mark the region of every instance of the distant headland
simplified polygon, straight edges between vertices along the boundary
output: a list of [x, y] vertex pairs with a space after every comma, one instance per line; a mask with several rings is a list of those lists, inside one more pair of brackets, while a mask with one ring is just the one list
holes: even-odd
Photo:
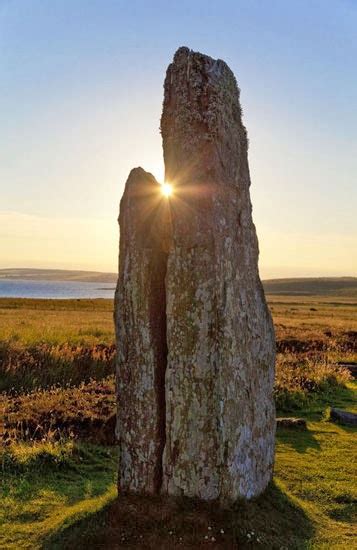
[[56, 281], [60, 282], [64, 281], [81, 282], [106, 283], [116, 283], [117, 277], [117, 273], [109, 273], [92, 271], [78, 270], [50, 269], [17, 268], [8, 268], [6, 269], [0, 269], [0, 280], [4, 279], [17, 280], [48, 281]]
[[[263, 280], [264, 289], [267, 294], [274, 295], [298, 295], [303, 296], [322, 295], [326, 296], [331, 295], [337, 295], [343, 297], [357, 297], [357, 277], [305, 277], [303, 278], [280, 278]], [[17, 268], [7, 268], [5, 269], [0, 269], [0, 280], [5, 280], [62, 281], [104, 283], [117, 283], [117, 273], [77, 270], [53, 269]]]

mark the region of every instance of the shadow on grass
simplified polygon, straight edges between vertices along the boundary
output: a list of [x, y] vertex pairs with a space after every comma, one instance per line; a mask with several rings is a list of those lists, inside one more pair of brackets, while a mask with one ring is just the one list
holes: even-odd
[[276, 434], [276, 438], [278, 442], [286, 445], [290, 445], [293, 449], [299, 453], [304, 453], [311, 449], [320, 450], [320, 445], [318, 441], [315, 437], [313, 431], [309, 429], [305, 430], [299, 430], [282, 428], [278, 428]]
[[[9, 455], [3, 454], [2, 459], [3, 478], [0, 493], [2, 497], [10, 497], [12, 501], [17, 502], [14, 518], [18, 522], [28, 522], [27, 513], [22, 514], [21, 507], [30, 505], [34, 502], [40, 501], [43, 495], [53, 495], [55, 499], [62, 501], [66, 506], [70, 506], [82, 500], [103, 495], [114, 481], [117, 461], [116, 449], [97, 446], [81, 445], [76, 445], [68, 455], [64, 453], [52, 454], [45, 449], [23, 464], [19, 463]], [[44, 514], [48, 513], [47, 507], [43, 507]]]
[[356, 523], [357, 515], [357, 499], [350, 496], [345, 497], [345, 502], [343, 502], [343, 497], [334, 500], [339, 503], [334, 509], [329, 512], [329, 515], [331, 519], [341, 522], [349, 523]]
[[300, 507], [284, 492], [276, 484], [272, 484], [262, 496], [249, 502], [238, 502], [232, 508], [224, 510], [214, 504], [188, 499], [176, 499], [164, 497], [121, 496], [100, 511], [84, 518], [50, 537], [42, 547], [47, 550], [60, 549], [108, 549], [127, 548], [132, 549], [205, 548], [228, 549], [241, 548], [304, 548], [315, 532], [310, 519]]
[[335, 393], [331, 395], [330, 399], [328, 404], [332, 407], [338, 408], [346, 410], [353, 409], [356, 407], [356, 400], [357, 380], [349, 382], [347, 386], [343, 388], [339, 388]]

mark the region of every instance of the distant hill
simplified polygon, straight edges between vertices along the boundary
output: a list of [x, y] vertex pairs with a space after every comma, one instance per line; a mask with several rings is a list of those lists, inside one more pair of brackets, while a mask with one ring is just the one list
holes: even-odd
[[0, 269], [0, 279], [22, 280], [49, 281], [71, 281], [84, 282], [107, 283], [116, 283], [117, 278], [117, 274], [113, 273], [107, 273], [92, 271], [46, 269], [15, 268], [10, 269]]
[[[266, 293], [272, 295], [299, 295], [304, 296], [323, 295], [325, 296], [332, 295], [344, 297], [357, 297], [357, 277], [322, 277], [320, 278], [295, 278], [271, 279], [263, 281], [264, 288]], [[13, 268], [11, 269], [0, 269], [0, 279], [50, 281], [72, 281], [85, 282], [108, 283], [116, 283], [117, 278], [117, 274], [91, 271], [46, 269]]]
[[347, 297], [357, 297], [357, 277], [322, 277], [320, 278], [298, 278], [272, 279], [263, 281], [263, 283], [266, 294], [275, 295], [299, 295], [303, 296], [322, 295], [326, 296], [331, 295]]

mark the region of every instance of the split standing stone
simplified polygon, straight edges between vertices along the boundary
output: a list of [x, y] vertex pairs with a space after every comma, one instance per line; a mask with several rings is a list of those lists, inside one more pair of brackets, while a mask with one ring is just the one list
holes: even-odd
[[231, 502], [239, 497], [250, 498], [262, 492], [272, 477], [274, 456], [275, 414], [273, 395], [275, 352], [274, 331], [258, 272], [258, 245], [251, 213], [246, 131], [242, 123], [238, 88], [233, 74], [225, 63], [180, 47], [167, 71], [161, 124], [166, 176], [174, 190], [172, 198], [162, 200], [155, 179], [140, 169], [133, 171], [129, 177], [121, 204], [120, 223], [120, 270], [115, 304], [118, 353], [118, 432], [121, 447], [120, 486], [123, 490], [137, 492], [158, 492]]

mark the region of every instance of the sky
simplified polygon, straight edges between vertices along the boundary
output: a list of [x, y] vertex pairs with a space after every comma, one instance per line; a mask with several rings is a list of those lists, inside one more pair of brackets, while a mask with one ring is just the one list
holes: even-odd
[[0, 0], [0, 268], [16, 267], [59, 268], [116, 271], [118, 260], [118, 210], [123, 188], [131, 168], [141, 166], [161, 180], [163, 176], [162, 144], [159, 130], [165, 71], [176, 49], [183, 45], [227, 62], [235, 74], [240, 87], [244, 121], [248, 131], [253, 213], [260, 245], [260, 270], [262, 278], [276, 277], [357, 275], [357, 0], [217, 0], [168, 2], [159, 0]]

